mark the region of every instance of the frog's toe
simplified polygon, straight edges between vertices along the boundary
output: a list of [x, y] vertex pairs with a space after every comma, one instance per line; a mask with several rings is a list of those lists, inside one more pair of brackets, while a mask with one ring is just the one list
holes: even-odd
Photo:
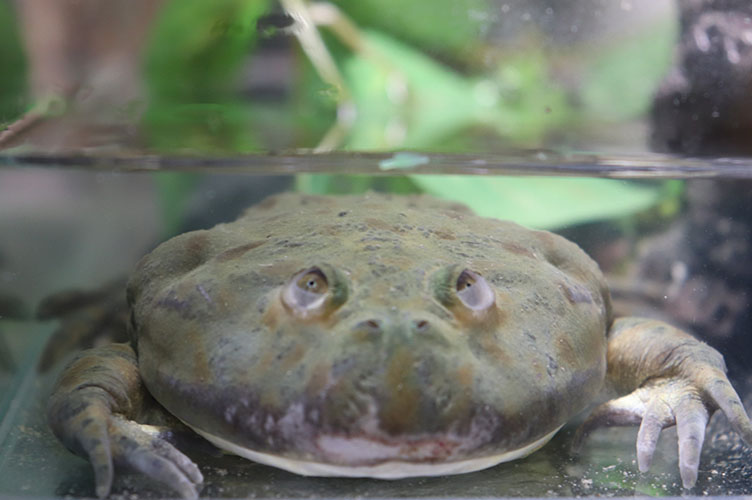
[[708, 411], [699, 397], [688, 392], [677, 403], [675, 410], [675, 418], [677, 427], [679, 454], [679, 461], [680, 473], [684, 488], [692, 488], [697, 480], [700, 457], [704, 440], [705, 431], [709, 417]]
[[196, 465], [187, 457], [153, 431], [154, 427], [144, 426], [120, 417], [113, 417], [111, 427], [115, 427], [112, 444], [112, 452], [118, 464], [138, 471], [171, 488], [184, 498], [195, 499], [198, 495], [197, 488], [203, 481], [203, 477]]
[[92, 406], [82, 415], [80, 430], [75, 436], [71, 436], [83, 450], [88, 457], [94, 471], [96, 493], [99, 498], [104, 498], [109, 494], [114, 476], [114, 470], [106, 419], [101, 414], [98, 407]]
[[647, 405], [644, 412], [638, 433], [636, 447], [638, 467], [641, 472], [647, 472], [651, 465], [653, 456], [662, 430], [673, 423], [673, 416], [669, 406], [662, 398], [654, 398]]
[[95, 473], [96, 494], [101, 498], [109, 494], [114, 475], [108, 427], [109, 412], [100, 392], [95, 388], [81, 388], [74, 394], [68, 397], [52, 396], [48, 412], [48, 420], [53, 431], [67, 447], [89, 458]]
[[88, 456], [95, 474], [95, 490], [98, 497], [103, 498], [109, 494], [112, 485], [114, 474], [114, 470], [110, 446], [109, 437], [107, 432], [106, 423], [99, 421], [91, 425], [96, 428], [92, 438], [88, 439], [82, 439], [81, 444]]
[[752, 446], [752, 424], [738, 395], [724, 375], [714, 377], [712, 382], [708, 384], [707, 391], [708, 395], [722, 411], [734, 429], [740, 436], [748, 446]]

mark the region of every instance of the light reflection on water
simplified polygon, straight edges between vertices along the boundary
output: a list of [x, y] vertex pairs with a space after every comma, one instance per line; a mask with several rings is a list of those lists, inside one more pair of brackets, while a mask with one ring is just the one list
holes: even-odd
[[304, 173], [334, 173], [384, 175], [417, 174], [583, 176], [633, 179], [752, 178], [752, 158], [721, 158], [682, 157], [655, 153], [611, 154], [541, 149], [517, 149], [491, 154], [452, 154], [421, 152], [350, 153], [346, 152], [319, 154], [302, 152], [210, 157], [189, 155], [179, 156], [163, 156], [139, 153], [110, 155], [94, 154], [67, 154], [63, 155], [26, 153], [0, 155], [0, 166], [18, 166], [57, 167], [111, 171], [203, 171], [207, 173], [287, 174]]

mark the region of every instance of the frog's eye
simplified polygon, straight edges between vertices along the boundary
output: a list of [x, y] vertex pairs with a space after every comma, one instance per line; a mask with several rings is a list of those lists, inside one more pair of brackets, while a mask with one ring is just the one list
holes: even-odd
[[320, 268], [313, 267], [302, 271], [295, 275], [285, 288], [282, 297], [285, 304], [295, 311], [304, 315], [321, 309], [325, 302], [329, 288], [329, 284], [326, 276]]
[[457, 296], [465, 306], [474, 311], [483, 311], [493, 306], [495, 299], [494, 292], [482, 276], [472, 271], [465, 269], [460, 274], [457, 279], [455, 287]]
[[301, 318], [305, 318], [325, 316], [338, 308], [346, 301], [348, 294], [347, 278], [335, 268], [327, 264], [322, 264], [318, 266], [314, 266], [303, 270], [293, 276], [284, 288], [281, 295], [282, 301], [286, 307]]
[[296, 276], [296, 289], [307, 296], [316, 297], [316, 300], [328, 291], [328, 284], [327, 279], [323, 272], [319, 269], [315, 267], [303, 272]]

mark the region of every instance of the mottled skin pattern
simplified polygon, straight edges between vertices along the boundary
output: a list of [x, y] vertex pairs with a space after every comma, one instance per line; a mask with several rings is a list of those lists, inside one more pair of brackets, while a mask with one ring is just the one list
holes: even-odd
[[[641, 469], [648, 467], [660, 428], [679, 422], [683, 483], [694, 484], [707, 415], [720, 406], [748, 441], [752, 433], [748, 419], [724, 373], [723, 360], [716, 351], [665, 324], [632, 318], [612, 323], [607, 285], [595, 263], [574, 244], [552, 234], [474, 215], [462, 206], [426, 197], [395, 197], [374, 194], [350, 197], [316, 197], [288, 194], [266, 199], [235, 222], [179, 236], [164, 243], [140, 262], [127, 287], [133, 346], [121, 344], [86, 352], [63, 373], [50, 401], [49, 420], [54, 431], [69, 448], [93, 460], [100, 497], [109, 493], [113, 463], [130, 465], [175, 488], [182, 496], [193, 496], [202, 475], [185, 456], [155, 435], [132, 428], [149, 394], [169, 412], [197, 430], [251, 450], [291, 460], [349, 466], [369, 466], [389, 462], [440, 464], [502, 454], [544, 439], [595, 398], [604, 384], [608, 359], [608, 382], [626, 396], [598, 408], [583, 428], [582, 437], [595, 426], [643, 422], [638, 448]], [[488, 293], [469, 297], [460, 293], [468, 279], [474, 288]]]

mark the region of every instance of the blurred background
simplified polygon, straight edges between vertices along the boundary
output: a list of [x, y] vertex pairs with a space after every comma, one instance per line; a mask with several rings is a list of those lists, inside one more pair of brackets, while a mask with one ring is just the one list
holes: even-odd
[[[49, 360], [49, 373], [36, 372], [57, 323], [34, 319], [40, 301], [53, 292], [74, 288], [96, 290], [123, 279], [140, 256], [171, 235], [233, 219], [245, 208], [272, 193], [289, 189], [322, 194], [384, 190], [400, 193], [423, 192], [465, 203], [478, 213], [560, 232], [585, 248], [606, 271], [619, 313], [659, 316], [688, 329], [723, 352], [739, 391], [752, 402], [750, 327], [752, 323], [752, 161], [752, 3], [745, 0], [333, 0], [0, 0], [0, 494], [92, 495], [90, 469], [56, 445], [43, 422], [44, 402], [52, 376], [74, 349], [103, 339], [74, 339]], [[587, 467], [552, 456], [491, 475], [473, 487], [456, 482], [457, 495], [681, 494], [672, 457], [647, 481], [628, 460], [614, 465], [611, 437], [590, 451]], [[703, 465], [702, 494], [751, 494], [752, 456], [716, 418]], [[253, 487], [244, 469], [229, 478], [218, 469], [208, 475], [218, 497], [225, 485], [237, 483], [227, 494], [265, 496], [273, 483], [293, 497], [317, 487], [324, 497], [342, 490], [261, 475]], [[443, 484], [434, 490], [408, 489], [446, 495]], [[675, 455], [670, 439], [665, 439], [668, 458]]]
[[114, 0], [104, 4], [93, 0], [1, 0], [0, 9], [0, 130], [0, 145], [46, 151], [85, 149], [89, 151], [153, 151], [162, 153], [225, 154], [305, 149], [317, 151], [415, 149], [446, 152], [495, 152], [511, 147], [561, 147], [598, 150], [644, 150], [649, 134], [645, 119], [661, 81], [672, 63], [680, 20], [676, 4], [670, 0], [584, 0], [563, 3], [550, 0], [445, 0], [410, 2], [379, 0], [312, 2], [305, 0], [220, 0], [214, 1]]

